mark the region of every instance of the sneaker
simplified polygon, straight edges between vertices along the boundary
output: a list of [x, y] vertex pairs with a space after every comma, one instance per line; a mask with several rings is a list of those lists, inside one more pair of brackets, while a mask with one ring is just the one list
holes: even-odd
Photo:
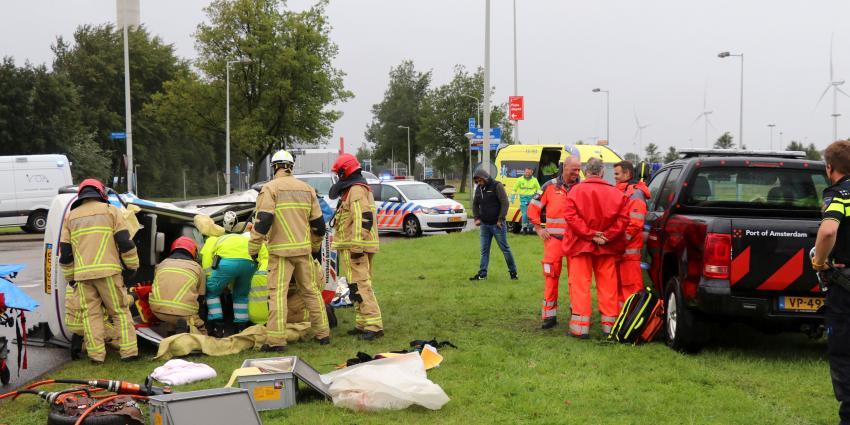
[[331, 341], [330, 336], [318, 339], [317, 338], [317, 342], [321, 345], [329, 345]]
[[364, 331], [364, 333], [363, 334], [359, 336], [359, 339], [367, 341], [371, 341], [380, 338], [384, 336], [384, 334], [383, 330], [378, 330], [380, 331]]
[[276, 352], [278, 353], [286, 351], [287, 347], [287, 346], [283, 345], [281, 346], [271, 346], [267, 344], [264, 344], [261, 348], [262, 353], [263, 352]]
[[469, 278], [470, 281], [483, 280], [485, 280], [487, 276], [480, 273], [480, 272], [475, 275]]
[[518, 276], [517, 272], [510, 272], [510, 279], [513, 280], [518, 280]]
[[361, 334], [365, 333], [365, 331], [361, 329], [355, 328], [346, 332], [348, 333], [346, 334], [353, 336], [361, 335]]
[[557, 321], [556, 317], [549, 317], [545, 319], [544, 318], [542, 325], [541, 324], [541, 329], [549, 329], [554, 327], [557, 325]]

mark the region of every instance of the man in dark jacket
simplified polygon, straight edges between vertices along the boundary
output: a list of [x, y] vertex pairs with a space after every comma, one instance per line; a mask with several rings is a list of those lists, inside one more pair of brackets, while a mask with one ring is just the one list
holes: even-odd
[[479, 272], [469, 280], [484, 280], [487, 276], [491, 243], [494, 238], [502, 251], [512, 280], [518, 280], [516, 265], [507, 240], [506, 222], [505, 218], [509, 207], [509, 200], [503, 185], [495, 180], [483, 169], [479, 169], [474, 174], [475, 188], [472, 206], [475, 224], [480, 227], [480, 247], [481, 251]]

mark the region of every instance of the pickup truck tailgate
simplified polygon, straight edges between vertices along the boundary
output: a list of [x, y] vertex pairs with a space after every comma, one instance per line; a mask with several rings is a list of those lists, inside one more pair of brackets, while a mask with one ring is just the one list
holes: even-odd
[[786, 295], [804, 295], [819, 291], [817, 277], [810, 266], [809, 251], [814, 245], [820, 221], [810, 220], [740, 218], [732, 220], [732, 258], [730, 282], [732, 294], [740, 294], [769, 291]]

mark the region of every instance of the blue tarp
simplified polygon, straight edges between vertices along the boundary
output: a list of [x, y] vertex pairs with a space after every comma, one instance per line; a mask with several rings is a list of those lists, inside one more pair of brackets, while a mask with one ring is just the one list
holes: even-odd
[[5, 305], [9, 308], [19, 309], [27, 311], [34, 311], [39, 305], [39, 304], [11, 282], [5, 278], [11, 274], [18, 272], [26, 266], [22, 264], [13, 264], [11, 265], [0, 265], [0, 289], [0, 293], [4, 294], [5, 301]]

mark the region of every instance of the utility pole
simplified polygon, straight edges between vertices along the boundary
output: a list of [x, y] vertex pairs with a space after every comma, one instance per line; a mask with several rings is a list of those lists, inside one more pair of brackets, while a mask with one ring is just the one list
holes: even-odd
[[[518, 84], [517, 61], [517, 36], [516, 13], [516, 0], [513, 0], [513, 38], [514, 46], [513, 44], [514, 66], [514, 96], [518, 96]], [[514, 142], [519, 144], [519, 124], [518, 120], [514, 120]]]
[[490, 107], [491, 96], [490, 79], [490, 7], [491, 3], [490, 0], [485, 0], [485, 55], [484, 78], [484, 88], [483, 125], [482, 168], [490, 173]]
[[134, 170], [132, 144], [132, 127], [130, 87], [129, 54], [128, 31], [129, 22], [125, 18], [123, 29], [124, 68], [125, 90], [125, 126], [126, 140], [127, 162], [126, 166], [127, 170], [127, 192], [134, 192], [133, 181]]

